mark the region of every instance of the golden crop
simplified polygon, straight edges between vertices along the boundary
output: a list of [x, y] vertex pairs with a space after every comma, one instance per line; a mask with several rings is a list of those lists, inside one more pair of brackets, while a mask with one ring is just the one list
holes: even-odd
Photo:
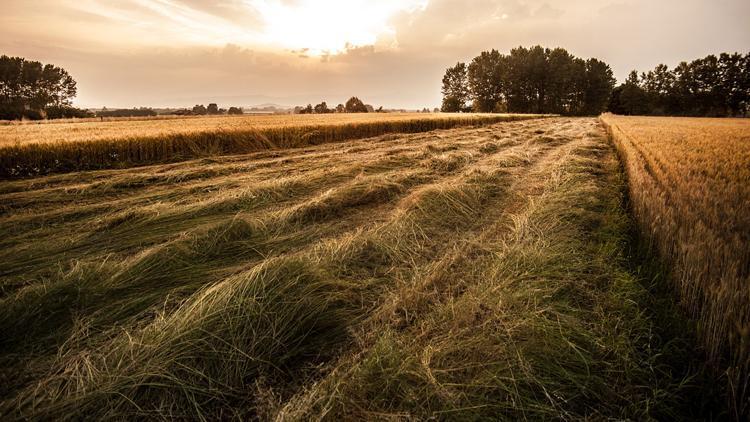
[[685, 306], [697, 319], [701, 337], [713, 364], [728, 363], [729, 390], [738, 401], [733, 405], [739, 412], [750, 389], [747, 378], [750, 368], [750, 119], [730, 119], [627, 117], [606, 115], [601, 119], [607, 125], [624, 162], [629, 180], [631, 205], [636, 218], [647, 238], [672, 268], [675, 282]]
[[31, 123], [0, 125], [0, 177], [17, 177], [77, 170], [106, 168], [174, 161], [204, 156], [245, 153], [266, 149], [305, 146], [381, 135], [387, 133], [411, 133], [469, 125], [477, 125], [540, 117], [535, 115], [481, 114], [360, 113], [356, 114], [241, 116], [172, 118], [164, 119], [137, 119], [106, 121], [82, 121], [40, 124]]

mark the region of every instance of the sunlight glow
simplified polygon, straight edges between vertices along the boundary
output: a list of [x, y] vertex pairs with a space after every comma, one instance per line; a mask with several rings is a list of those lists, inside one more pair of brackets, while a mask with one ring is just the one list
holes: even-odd
[[[127, 43], [137, 39], [139, 43], [155, 45], [193, 45], [221, 46], [229, 44], [256, 49], [293, 52], [303, 56], [321, 56], [341, 53], [353, 48], [365, 46], [390, 47], [395, 45], [394, 19], [403, 13], [408, 14], [426, 9], [429, 0], [224, 0], [213, 2], [193, 0], [57, 0], [78, 13], [98, 16], [106, 20], [105, 34], [114, 41]], [[82, 37], [90, 37], [90, 27], [80, 29], [72, 28], [74, 32], [82, 32]]]
[[326, 1], [306, 0], [287, 1], [279, 0], [246, 0], [247, 4], [259, 13], [265, 25], [261, 30], [261, 41], [266, 44], [279, 46], [283, 48], [300, 51], [307, 55], [321, 55], [341, 53], [350, 48], [373, 45], [382, 39], [393, 39], [396, 34], [389, 24], [389, 20], [400, 12], [411, 12], [425, 9], [428, 0], [386, 0], [382, 1], [364, 0], [330, 0]]

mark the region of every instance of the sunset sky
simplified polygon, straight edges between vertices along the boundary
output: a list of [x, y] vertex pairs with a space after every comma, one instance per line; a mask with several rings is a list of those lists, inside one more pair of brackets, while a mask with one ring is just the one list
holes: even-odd
[[561, 46], [580, 57], [596, 57], [608, 62], [621, 82], [631, 69], [646, 70], [661, 62], [671, 65], [713, 53], [750, 51], [750, 0], [399, 0], [218, 0], [0, 0], [0, 53], [57, 64], [67, 69], [78, 82], [78, 107], [184, 106], [215, 101], [222, 106], [270, 103], [293, 105], [324, 100], [334, 105], [355, 94], [374, 106], [415, 108], [440, 106], [440, 81], [445, 68], [459, 61], [467, 61], [484, 49], [495, 48], [505, 52], [519, 45]]

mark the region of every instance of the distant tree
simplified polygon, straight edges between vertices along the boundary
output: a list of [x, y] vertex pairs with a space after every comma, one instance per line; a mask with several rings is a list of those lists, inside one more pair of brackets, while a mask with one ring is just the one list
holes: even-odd
[[345, 106], [342, 104], [338, 104], [335, 109], [335, 112], [338, 113], [345, 113], [346, 111]]
[[594, 115], [598, 114], [605, 110], [610, 98], [611, 93], [616, 82], [611, 69], [607, 64], [594, 58], [592, 58], [586, 61], [585, 76], [585, 80], [583, 104], [583, 108], [580, 112], [574, 114]]
[[615, 113], [634, 114], [701, 116], [747, 116], [750, 99], [750, 72], [748, 68], [750, 53], [744, 56], [738, 53], [730, 54], [724, 53], [718, 56], [711, 55], [688, 62], [684, 61], [671, 70], [666, 65], [660, 64], [650, 71], [641, 73], [640, 78], [636, 78], [633, 71], [626, 82], [616, 88], [610, 102], [609, 110]]
[[468, 84], [471, 97], [473, 100], [473, 107], [474, 111], [483, 112], [491, 112], [495, 111], [503, 100], [503, 92], [505, 76], [505, 72], [507, 72], [507, 66], [505, 58], [498, 51], [493, 49], [489, 52], [483, 52], [472, 60], [468, 67]]
[[367, 112], [371, 112], [369, 113], [375, 112], [375, 108], [371, 105], [369, 104], [365, 104], [365, 108], [367, 109]]
[[374, 111], [380, 113], [384, 112], [383, 106], [379, 106], [379, 108]]
[[207, 114], [213, 115], [220, 114], [219, 111], [219, 109], [216, 103], [210, 103], [207, 108]]
[[87, 110], [74, 107], [70, 106], [48, 106], [45, 110], [47, 119], [74, 118], [84, 118], [93, 117], [96, 115], [88, 110]]
[[471, 98], [474, 111], [483, 112], [551, 113], [571, 115], [595, 115], [605, 110], [615, 81], [607, 64], [596, 59], [583, 60], [572, 55], [562, 48], [547, 49], [537, 45], [530, 48], [520, 47], [512, 49], [507, 56], [495, 50], [484, 51], [472, 60], [467, 67], [461, 63], [447, 70], [443, 80], [443, 111], [464, 111], [466, 101]]
[[369, 111], [365, 104], [361, 100], [356, 97], [352, 97], [345, 103], [345, 111], [348, 113], [365, 113]]
[[205, 115], [207, 114], [207, 110], [205, 106], [201, 104], [202, 105], [195, 105], [192, 110], [194, 115]]
[[330, 113], [331, 111], [328, 107], [325, 101], [324, 101], [314, 107], [314, 112], [317, 114], [323, 114]]
[[54, 107], [53, 114], [58, 115], [76, 114], [75, 110], [65, 111], [64, 109], [71, 107], [71, 100], [75, 97], [77, 90], [75, 80], [62, 68], [49, 64], [45, 65], [36, 61], [30, 61], [20, 57], [11, 57], [4, 55], [0, 57], [0, 119], [42, 118], [46, 117], [48, 108]]
[[618, 94], [619, 104], [618, 108], [622, 114], [631, 115], [640, 115], [645, 114], [649, 111], [648, 104], [648, 98], [646, 92], [639, 85], [638, 73], [634, 70], [629, 75]]
[[675, 87], [675, 76], [665, 64], [658, 64], [653, 71], [641, 74], [641, 86], [646, 93], [650, 114], [662, 115], [675, 113], [678, 108], [674, 91]]
[[447, 112], [457, 112], [464, 111], [467, 107], [470, 93], [469, 89], [467, 73], [467, 67], [465, 63], [458, 62], [455, 66], [448, 68], [442, 80], [442, 87], [441, 91], [443, 96], [442, 111]]
[[436, 107], [433, 109], [433, 113], [438, 113], [440, 112], [440, 108]]
[[227, 114], [232, 115], [241, 115], [245, 113], [241, 107], [235, 107], [233, 106], [228, 109]]
[[150, 108], [144, 107], [139, 108], [125, 109], [114, 109], [108, 110], [104, 109], [96, 113], [96, 117], [150, 117], [157, 116], [158, 113], [154, 110]]

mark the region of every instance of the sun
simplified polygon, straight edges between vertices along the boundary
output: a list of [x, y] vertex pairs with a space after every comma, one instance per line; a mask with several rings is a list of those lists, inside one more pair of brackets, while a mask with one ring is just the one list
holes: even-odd
[[260, 40], [263, 44], [291, 50], [303, 51], [309, 55], [337, 54], [345, 51], [349, 48], [376, 44], [381, 40], [393, 40], [396, 34], [390, 24], [390, 20], [399, 13], [407, 13], [426, 8], [427, 0], [374, 1], [370, 0], [337, 0], [319, 1], [309, 0], [285, 1], [275, 0], [271, 1], [249, 0], [248, 5], [254, 9], [260, 16], [264, 26], [260, 31]]

